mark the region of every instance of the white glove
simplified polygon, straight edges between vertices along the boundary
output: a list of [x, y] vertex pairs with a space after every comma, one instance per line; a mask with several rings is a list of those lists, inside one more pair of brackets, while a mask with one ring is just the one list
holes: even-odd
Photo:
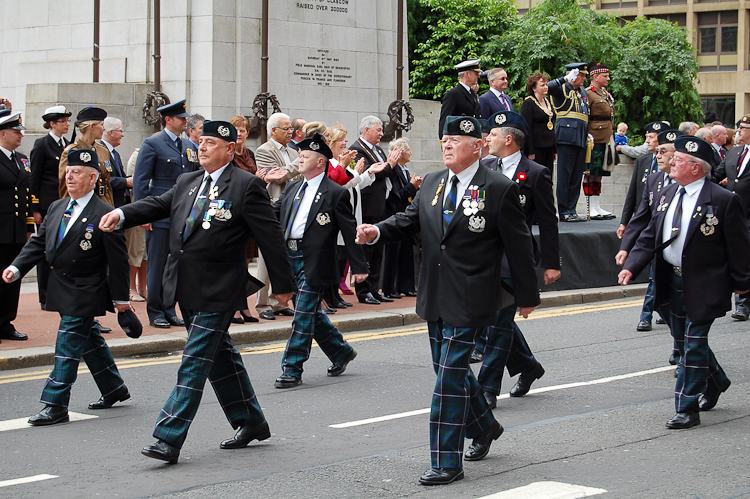
[[594, 138], [592, 134], [588, 134], [588, 139], [590, 142], [594, 142], [595, 139]]
[[570, 71], [565, 77], [566, 81], [567, 81], [572, 84], [573, 81], [578, 77], [579, 73], [580, 72], [578, 68], [575, 68]]

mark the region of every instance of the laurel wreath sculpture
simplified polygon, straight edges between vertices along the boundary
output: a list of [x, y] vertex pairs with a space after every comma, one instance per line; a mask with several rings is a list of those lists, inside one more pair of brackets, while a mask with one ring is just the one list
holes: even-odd
[[267, 123], [268, 105], [270, 103], [273, 110], [272, 114], [282, 112], [279, 102], [276, 96], [267, 92], [256, 95], [252, 105], [253, 116], [246, 116], [250, 122], [248, 133], [248, 138], [257, 138], [265, 128]]
[[153, 91], [147, 94], [143, 107], [143, 118], [146, 123], [151, 126], [156, 126], [161, 124], [161, 115], [156, 109], [165, 105], [170, 104], [170, 100], [167, 95], [159, 91]]
[[[411, 105], [408, 101], [401, 99], [392, 102], [389, 106], [387, 113], [390, 121], [384, 126], [384, 139], [389, 140], [394, 137], [397, 130], [406, 131], [410, 130], [414, 121], [414, 117]], [[402, 117], [405, 113], [405, 117], [403, 120]]]

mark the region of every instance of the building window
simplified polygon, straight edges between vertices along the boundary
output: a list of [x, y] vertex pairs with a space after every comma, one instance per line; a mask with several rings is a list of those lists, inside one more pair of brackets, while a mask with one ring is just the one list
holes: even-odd
[[738, 21], [737, 11], [724, 11], [720, 12], [707, 12], [698, 14], [698, 61], [701, 71], [736, 71], [738, 62], [737, 53]]
[[706, 97], [701, 97], [702, 109], [705, 114], [711, 111], [715, 112], [718, 116], [721, 122], [728, 126], [734, 127], [735, 123], [735, 97], [723, 96], [704, 96]]
[[614, 9], [631, 8], [635, 8], [639, 5], [637, 1], [625, 0], [601, 0], [601, 9]]
[[[687, 0], [648, 0], [647, 3], [648, 6], [652, 6], [673, 5], [685, 5], [687, 2]], [[657, 16], [652, 16], [655, 17]]]
[[668, 14], [648, 16], [649, 18], [658, 19], [662, 19], [676, 24], [681, 27], [686, 27], [686, 13], [681, 14]]

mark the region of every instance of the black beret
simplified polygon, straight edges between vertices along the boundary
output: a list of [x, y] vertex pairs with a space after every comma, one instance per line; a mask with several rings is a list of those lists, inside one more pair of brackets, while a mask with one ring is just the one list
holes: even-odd
[[673, 130], [669, 129], [671, 130], [666, 130], [659, 133], [657, 137], [658, 141], [658, 144], [674, 143], [676, 139], [687, 134], [678, 130]]
[[107, 112], [103, 109], [91, 106], [82, 109], [77, 116], [76, 123], [79, 123], [87, 121], [103, 121], [107, 116]]
[[714, 148], [708, 143], [701, 139], [688, 135], [680, 137], [675, 141], [675, 150], [705, 161], [712, 166], [716, 166], [716, 156]]
[[191, 115], [186, 112], [186, 100], [181, 100], [181, 101], [174, 103], [165, 105], [157, 108], [157, 112], [159, 112], [162, 117], [172, 116], [175, 117], [188, 117]]
[[333, 154], [326, 142], [324, 136], [317, 132], [315, 132], [312, 137], [307, 138], [301, 141], [297, 144], [300, 151], [305, 150], [310, 150], [322, 154], [329, 160], [333, 158]]
[[121, 310], [117, 315], [118, 322], [120, 326], [126, 334], [128, 336], [132, 338], [138, 338], [141, 336], [143, 328], [141, 322], [132, 310], [127, 310], [123, 312]]
[[67, 166], [84, 166], [93, 168], [100, 172], [97, 153], [93, 150], [85, 149], [72, 149], [68, 151]]
[[659, 133], [665, 130], [671, 129], [671, 125], [667, 122], [663, 121], [657, 121], [646, 124], [646, 133]]
[[0, 130], [12, 129], [19, 130], [27, 130], [22, 124], [22, 120], [21, 113], [16, 113], [14, 114], [9, 114], [0, 118]]
[[237, 131], [234, 125], [229, 122], [223, 121], [204, 120], [203, 125], [203, 130], [201, 136], [207, 136], [219, 138], [229, 142], [237, 142]]
[[525, 119], [518, 113], [511, 111], [501, 111], [494, 114], [489, 118], [488, 123], [489, 128], [506, 127], [515, 128], [521, 131], [526, 135], [528, 135], [528, 125]]
[[565, 68], [568, 72], [574, 69], [578, 69], [580, 73], [587, 74], [588, 74], [588, 64], [584, 62], [580, 62], [576, 63], [571, 63], [566, 65]]
[[480, 139], [482, 138], [482, 126], [479, 120], [476, 118], [468, 116], [448, 116], [445, 122], [443, 132], [444, 135], [462, 135], [474, 137]]

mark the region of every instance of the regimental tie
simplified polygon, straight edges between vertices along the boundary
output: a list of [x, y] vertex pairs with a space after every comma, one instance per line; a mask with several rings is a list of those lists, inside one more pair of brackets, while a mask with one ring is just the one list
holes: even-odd
[[670, 239], [665, 243], [665, 247], [675, 241], [678, 237], [680, 233], [681, 229], [681, 223], [682, 215], [683, 211], [682, 206], [683, 197], [685, 193], [685, 188], [681, 186], [678, 191], [678, 197], [677, 206], [674, 213], [672, 224], [672, 234]]
[[304, 181], [301, 188], [293, 199], [293, 203], [292, 210], [284, 235], [285, 240], [289, 240], [294, 221], [300, 207], [301, 201], [304, 196], [308, 183]]
[[650, 173], [655, 173], [657, 170], [658, 172], [658, 165], [656, 157], [656, 155], [653, 155], [652, 163], [650, 169]]
[[186, 224], [183, 233], [183, 242], [188, 238], [200, 218], [202, 218], [206, 202], [211, 185], [212, 179], [211, 175], [208, 175], [205, 180], [203, 188], [199, 194], [186, 221]]
[[71, 200], [69, 207], [64, 211], [60, 226], [58, 231], [58, 235], [56, 245], [56, 249], [63, 239], [65, 235], [66, 229], [71, 218], [74, 208], [77, 204], [76, 200]]
[[444, 235], [447, 231], [447, 229], [451, 221], [457, 205], [457, 193], [458, 179], [457, 175], [454, 175], [451, 181], [451, 188], [445, 199], [443, 210], [443, 229]]
[[747, 154], [748, 148], [748, 146], [745, 146], [741, 155], [738, 162], [737, 169], [737, 175], [739, 176], [743, 163]]

